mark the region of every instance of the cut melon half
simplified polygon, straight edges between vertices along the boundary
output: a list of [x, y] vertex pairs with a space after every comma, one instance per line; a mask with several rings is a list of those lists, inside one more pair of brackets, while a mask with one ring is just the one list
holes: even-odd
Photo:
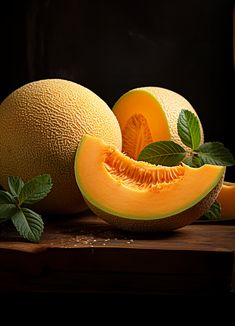
[[[171, 90], [159, 87], [142, 87], [140, 88], [132, 89], [121, 96], [114, 106], [113, 111], [116, 116], [122, 131], [123, 145], [122, 150], [130, 157], [136, 159], [143, 148], [149, 144], [156, 141], [173, 140], [186, 149], [189, 148], [183, 144], [178, 134], [177, 125], [179, 115], [182, 109], [187, 109], [193, 113], [199, 118], [196, 112], [190, 103], [181, 95]], [[199, 119], [199, 123], [201, 132], [201, 143], [203, 143], [204, 139], [202, 126]]]
[[235, 183], [231, 182], [224, 181], [224, 182], [220, 191], [217, 199], [221, 206], [221, 217], [223, 220], [228, 219], [235, 219]]
[[140, 161], [135, 161], [119, 151], [116, 147], [106, 144], [101, 138], [85, 135], [82, 139], [76, 153], [75, 162], [75, 175], [77, 183], [82, 194], [88, 205], [94, 213], [111, 224], [123, 229], [137, 231], [146, 231], [169, 230], [181, 227], [192, 222], [201, 216], [212, 204], [215, 200], [222, 185], [225, 168], [220, 166], [205, 165], [199, 168], [192, 168], [184, 164], [173, 167], [159, 166]]

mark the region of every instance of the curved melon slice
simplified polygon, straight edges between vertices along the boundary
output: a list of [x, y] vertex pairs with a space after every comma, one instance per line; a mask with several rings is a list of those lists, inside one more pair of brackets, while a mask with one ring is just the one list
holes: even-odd
[[105, 144], [101, 138], [85, 135], [82, 139], [76, 153], [75, 164], [75, 172], [76, 180], [82, 194], [91, 210], [96, 214], [105, 220], [123, 229], [138, 231], [151, 231], [175, 229], [190, 223], [201, 216], [214, 202], [221, 187], [225, 170], [225, 167], [206, 165], [199, 168], [192, 168], [186, 165], [181, 165], [173, 167], [158, 166], [143, 162], [134, 160], [126, 156], [115, 147]]
[[217, 199], [221, 206], [221, 218], [224, 219], [235, 219], [235, 183], [225, 181], [222, 186]]
[[[181, 95], [173, 91], [164, 88], [156, 87], [144, 87], [133, 89], [122, 95], [113, 107], [113, 111], [117, 118], [121, 128], [123, 139], [123, 146], [122, 150], [130, 157], [137, 159], [139, 154], [144, 147], [150, 143], [162, 140], [173, 140], [185, 148], [188, 149], [182, 142], [178, 134], [177, 127], [177, 123], [179, 115], [182, 109], [186, 109], [194, 113], [198, 117], [196, 112], [189, 102]], [[201, 140], [203, 143], [203, 130], [200, 122], [201, 136], [202, 134]]]

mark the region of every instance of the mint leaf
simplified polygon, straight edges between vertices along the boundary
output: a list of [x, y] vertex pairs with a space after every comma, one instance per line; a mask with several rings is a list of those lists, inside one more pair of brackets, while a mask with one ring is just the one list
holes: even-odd
[[16, 203], [13, 196], [10, 193], [0, 190], [0, 223], [4, 222], [9, 219], [10, 219]]
[[0, 207], [1, 205], [1, 204], [10, 203], [15, 204], [16, 202], [14, 198], [10, 193], [6, 191], [0, 190]]
[[32, 204], [37, 202], [47, 196], [47, 195], [50, 191], [52, 187], [52, 181], [50, 175], [46, 174], [43, 175], [37, 176], [36, 176], [26, 183], [24, 185], [18, 197], [19, 201], [19, 205], [26, 204]]
[[215, 201], [212, 205], [208, 210], [200, 219], [205, 220], [217, 220], [221, 218], [221, 207], [219, 202]]
[[222, 143], [218, 142], [208, 142], [199, 146], [199, 147], [196, 151], [199, 157], [203, 164], [210, 164], [215, 165], [230, 166], [235, 164], [235, 160], [232, 154]]
[[143, 149], [139, 155], [138, 160], [139, 161], [144, 161], [153, 164], [158, 165], [173, 166], [177, 165], [182, 161], [186, 154], [186, 152], [181, 146], [176, 143], [172, 141], [158, 141], [160, 142], [155, 142], [148, 145]]
[[8, 184], [10, 191], [13, 196], [18, 197], [24, 185], [24, 183], [22, 179], [20, 177], [16, 176], [9, 176], [8, 179]]
[[20, 234], [22, 236], [28, 240], [33, 242], [37, 242], [40, 240], [42, 232], [43, 232], [44, 225], [41, 216], [33, 211], [27, 208], [19, 208], [15, 207], [15, 209], [14, 213], [11, 218], [11, 219], [17, 230]]
[[199, 121], [195, 114], [188, 110], [182, 109], [179, 116], [177, 124], [177, 127], [178, 133], [183, 143], [187, 146], [194, 150], [198, 148], [200, 144], [201, 140], [201, 134], [200, 130]]
[[189, 166], [192, 167], [197, 168], [195, 167], [199, 167], [204, 164], [202, 163], [200, 158], [197, 156], [193, 155], [188, 157], [187, 157], [183, 159], [183, 163], [184, 163]]
[[46, 174], [45, 175], [37, 176], [32, 179], [25, 184], [20, 177], [14, 176], [8, 176], [8, 182], [9, 188], [11, 193], [6, 191], [0, 190], [0, 223], [4, 222], [10, 218], [20, 235], [32, 242], [38, 242], [42, 234], [44, 226], [43, 221], [40, 215], [33, 211], [20, 205], [25, 204], [31, 204], [37, 202], [42, 199], [48, 194], [52, 187], [52, 181], [50, 175]]

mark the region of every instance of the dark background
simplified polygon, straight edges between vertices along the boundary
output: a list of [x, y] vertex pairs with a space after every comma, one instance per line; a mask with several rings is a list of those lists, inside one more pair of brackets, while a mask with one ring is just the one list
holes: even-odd
[[[160, 86], [176, 91], [189, 100], [198, 113], [204, 127], [206, 141], [222, 141], [235, 155], [234, 118], [235, 105], [234, 94], [233, 37], [232, 17], [234, 0], [148, 0], [142, 1], [122, 0], [116, 1], [66, 0], [16, 1], [8, 0], [1, 11], [1, 72], [0, 102], [12, 91], [26, 83], [38, 79], [59, 77], [77, 82], [91, 89], [101, 97], [112, 107], [115, 102], [124, 92], [139, 86]], [[227, 171], [227, 176], [231, 181], [235, 181], [235, 167], [230, 167]]]

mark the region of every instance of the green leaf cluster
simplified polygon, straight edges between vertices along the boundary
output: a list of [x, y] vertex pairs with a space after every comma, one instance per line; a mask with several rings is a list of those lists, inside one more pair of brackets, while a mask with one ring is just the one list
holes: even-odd
[[0, 223], [11, 220], [14, 225], [21, 236], [28, 240], [32, 242], [38, 242], [40, 239], [43, 231], [44, 225], [41, 215], [24, 206], [29, 205], [36, 203], [46, 197], [50, 191], [52, 187], [52, 181], [50, 175], [45, 174], [43, 175], [37, 176], [25, 183], [20, 177], [16, 176], [9, 176], [8, 179], [9, 192], [0, 190]]
[[199, 167], [206, 164], [230, 166], [235, 164], [235, 160], [231, 152], [220, 142], [208, 142], [201, 144], [201, 133], [199, 121], [195, 114], [188, 110], [182, 109], [179, 116], [177, 124], [177, 130], [182, 143], [188, 147], [188, 151], [178, 144], [172, 141], [160, 141], [149, 144], [143, 149], [139, 155], [138, 160], [145, 161], [157, 165], [174, 166], [179, 164], [182, 162], [192, 167]]

